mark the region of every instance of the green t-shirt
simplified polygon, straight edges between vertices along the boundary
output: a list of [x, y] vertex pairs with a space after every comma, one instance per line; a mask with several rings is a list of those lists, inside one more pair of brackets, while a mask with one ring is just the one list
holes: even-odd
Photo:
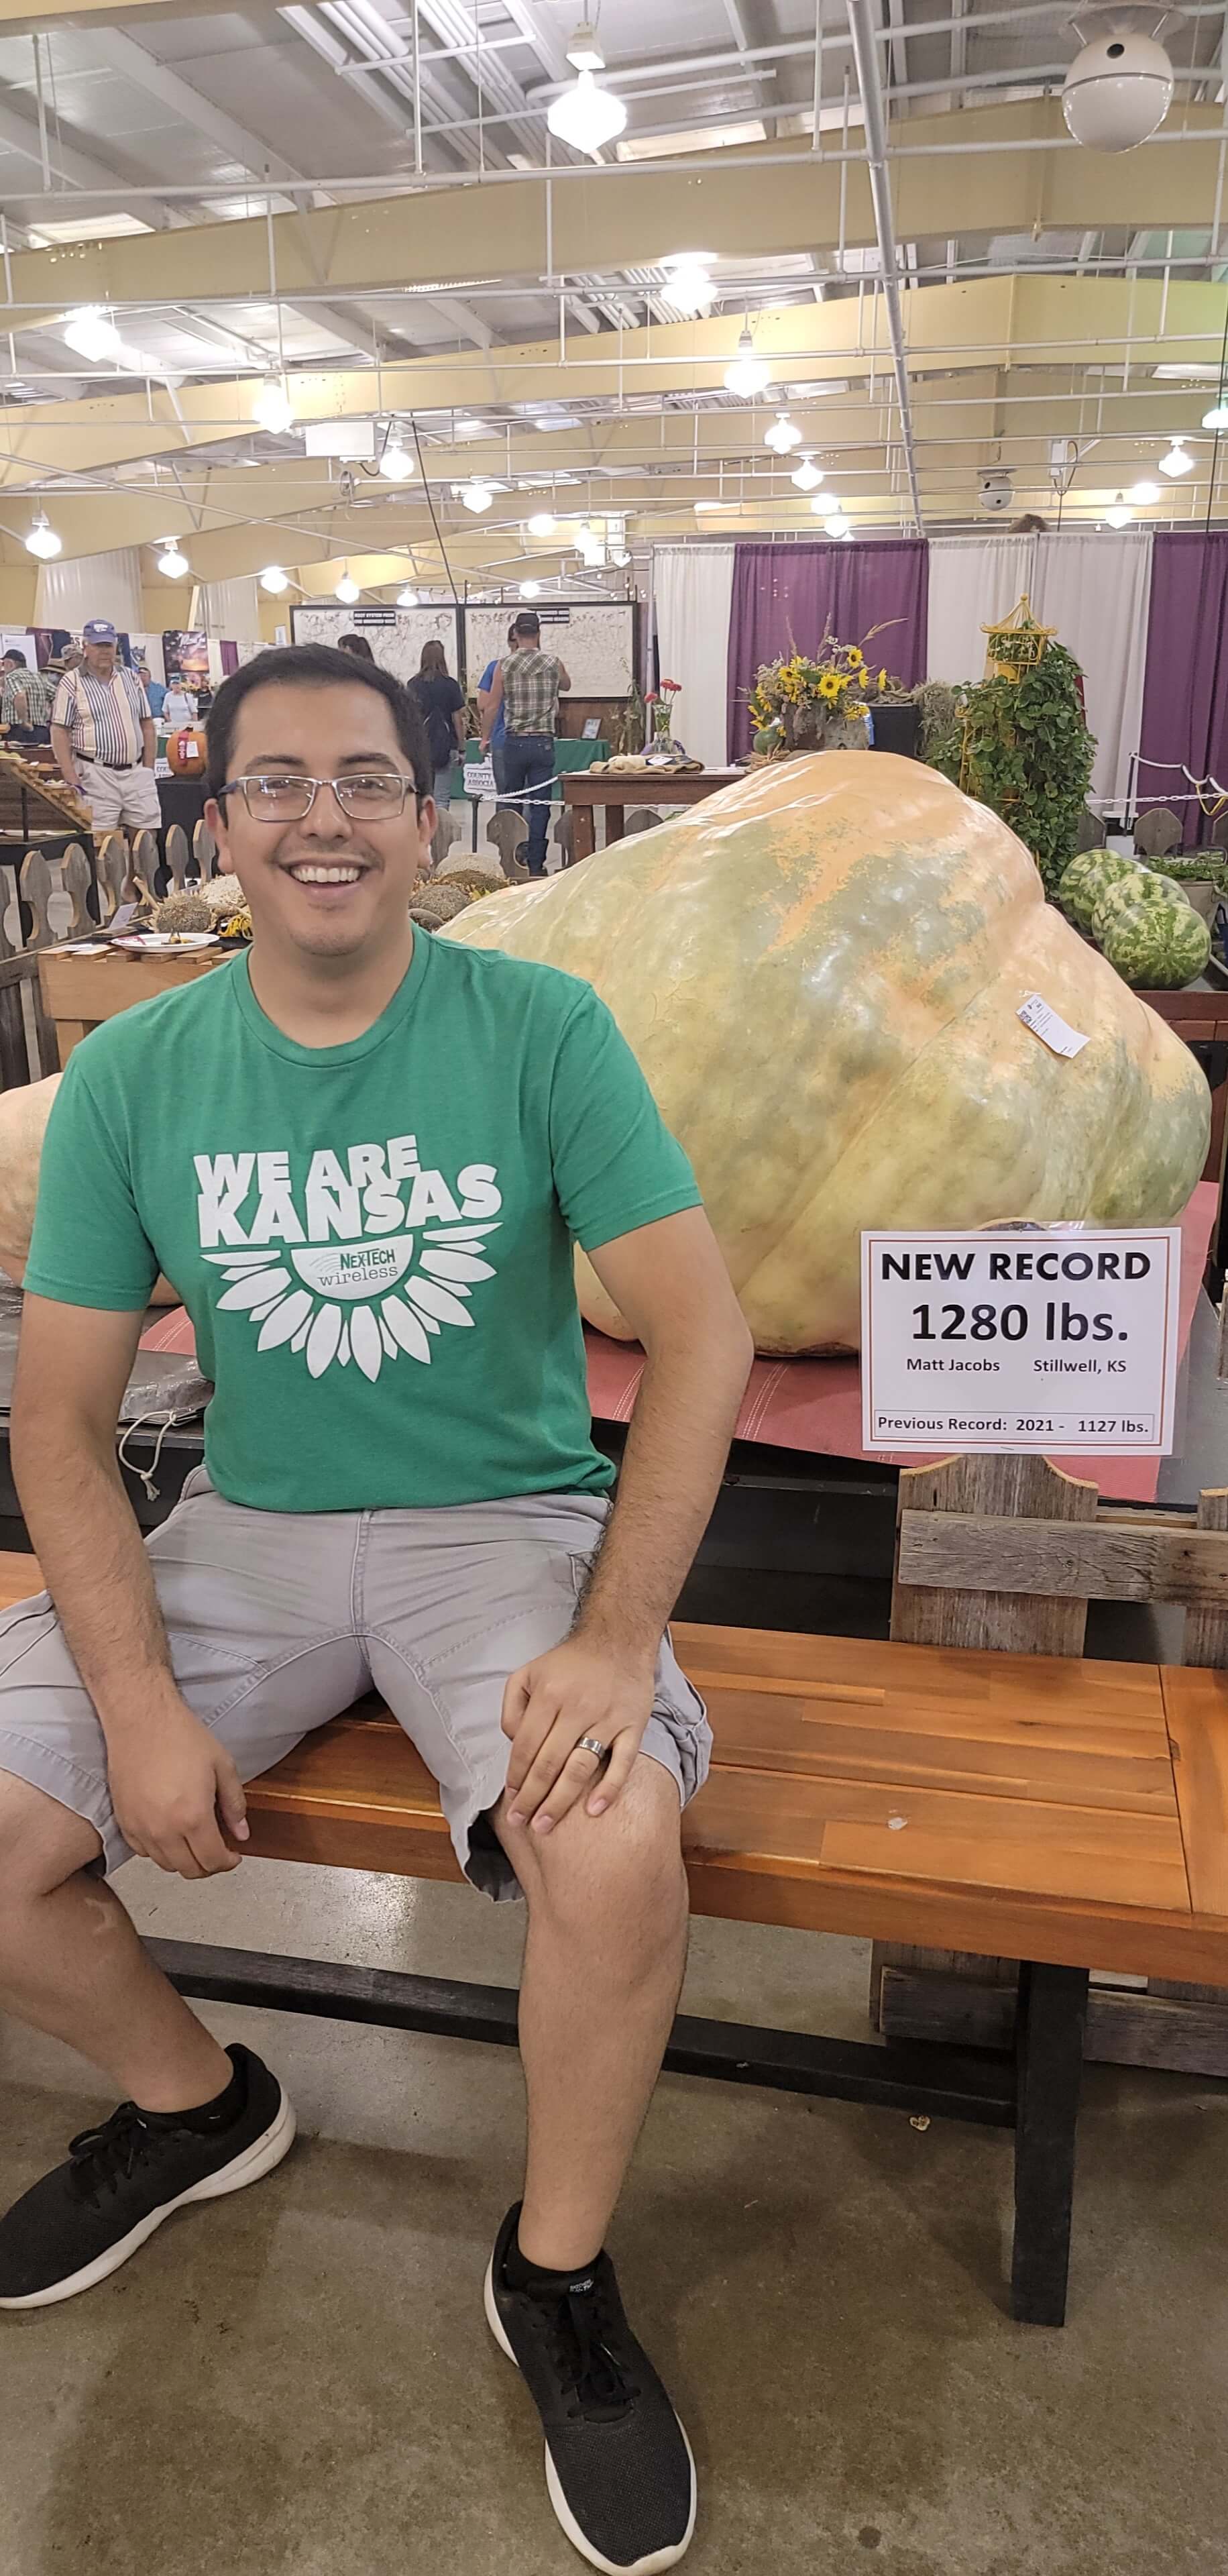
[[26, 1287], [51, 1300], [122, 1312], [143, 1307], [160, 1268], [177, 1289], [194, 1323], [200, 1366], [216, 1389], [206, 1415], [206, 1462], [215, 1487], [235, 1504], [286, 1512], [457, 1505], [535, 1492], [604, 1490], [614, 1471], [593, 1445], [571, 1240], [591, 1249], [700, 1201], [692, 1175], [612, 1017], [588, 985], [554, 969], [417, 935], [411, 965], [386, 1011], [360, 1039], [327, 1049], [304, 1048], [281, 1033], [256, 1002], [245, 957], [109, 1020], [72, 1053], [47, 1128]]

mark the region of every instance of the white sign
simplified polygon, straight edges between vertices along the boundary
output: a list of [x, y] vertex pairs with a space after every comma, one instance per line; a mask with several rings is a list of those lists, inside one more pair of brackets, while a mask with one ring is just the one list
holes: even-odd
[[463, 783], [464, 793], [476, 799], [493, 798], [498, 794], [492, 760], [488, 758], [481, 761], [465, 763], [463, 770]]
[[1056, 1054], [1073, 1060], [1089, 1042], [1086, 1035], [1075, 1030], [1037, 993], [1031, 993], [1020, 1007], [1017, 1016]]
[[862, 1443], [866, 1452], [1119, 1452], [1165, 1454], [1171, 1451], [1178, 1352], [1179, 1227], [1095, 1230], [1074, 1227], [870, 1232], [862, 1234]]

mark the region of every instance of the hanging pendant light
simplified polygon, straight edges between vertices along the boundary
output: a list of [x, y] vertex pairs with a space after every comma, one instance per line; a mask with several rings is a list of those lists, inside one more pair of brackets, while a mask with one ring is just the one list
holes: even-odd
[[189, 561], [182, 553], [174, 541], [170, 539], [158, 558], [158, 570], [169, 579], [181, 579], [189, 573], [190, 569]]
[[834, 540], [841, 539], [851, 534], [851, 524], [843, 512], [837, 508], [829, 512], [824, 521], [825, 534]]
[[360, 597], [360, 587], [347, 571], [337, 580], [334, 595], [338, 602], [347, 606], [354, 604]]
[[411, 478], [416, 472], [416, 461], [407, 451], [397, 437], [390, 436], [379, 462], [379, 474], [392, 483], [401, 483]]
[[292, 427], [294, 415], [284, 380], [279, 377], [270, 377], [261, 385], [253, 407], [253, 417], [258, 424], [271, 434], [282, 435]]
[[1149, 506], [1161, 499], [1161, 487], [1151, 480], [1144, 478], [1131, 487], [1128, 497], [1131, 503], [1137, 506]]
[[416, 606], [418, 602], [418, 595], [411, 585], [405, 585], [398, 595], [396, 604], [401, 607], [408, 608]]
[[577, 28], [567, 49], [568, 60], [579, 73], [576, 82], [562, 90], [547, 110], [548, 131], [577, 150], [594, 154], [624, 131], [629, 116], [625, 102], [598, 84], [595, 75], [605, 68], [604, 58], [593, 28], [586, 21]]
[[726, 389], [744, 399], [753, 399], [765, 389], [771, 380], [771, 371], [767, 364], [755, 355], [752, 335], [748, 323], [739, 336], [737, 356], [726, 370], [723, 381]]
[[808, 451], [802, 458], [791, 474], [791, 481], [798, 490], [805, 492], [813, 492], [825, 481], [823, 470], [815, 465], [812, 454]]
[[1125, 502], [1123, 494], [1118, 492], [1114, 505], [1105, 512], [1106, 525], [1115, 530], [1120, 530], [1131, 524], [1133, 514]]
[[774, 422], [765, 433], [764, 444], [782, 456], [800, 445], [803, 433], [785, 411], [781, 411]]
[[476, 515], [483, 515], [491, 508], [494, 496], [489, 487], [483, 483], [473, 480], [462, 488], [460, 495], [461, 500], [466, 509]]
[[41, 561], [50, 561], [62, 552], [62, 539], [50, 526], [45, 513], [39, 513], [24, 541], [26, 550]]
[[557, 521], [552, 513], [544, 511], [535, 513], [526, 522], [528, 535], [538, 539], [549, 539], [556, 533]]
[[266, 593], [276, 596], [285, 592], [289, 586], [289, 577], [279, 565], [271, 564], [263, 569], [259, 576], [261, 586]]
[[1228, 385], [1222, 385], [1216, 400], [1203, 416], [1201, 425], [1206, 430], [1217, 432], [1228, 429]]
[[1175, 478], [1183, 476], [1193, 469], [1194, 461], [1179, 438], [1174, 438], [1168, 452], [1159, 459], [1159, 470], [1168, 477]]

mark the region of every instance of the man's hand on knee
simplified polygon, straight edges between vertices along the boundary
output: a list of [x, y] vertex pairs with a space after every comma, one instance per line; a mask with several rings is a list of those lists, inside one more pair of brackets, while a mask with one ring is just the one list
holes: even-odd
[[162, 1869], [193, 1879], [234, 1870], [242, 1856], [223, 1839], [223, 1824], [238, 1841], [248, 1839], [244, 1792], [231, 1756], [184, 1702], [168, 1677], [166, 1697], [109, 1742], [109, 1776], [116, 1817], [133, 1853], [151, 1859]]
[[[504, 1694], [501, 1726], [512, 1742], [507, 1784], [506, 1819], [511, 1826], [529, 1825], [536, 1834], [545, 1834], [587, 1793], [588, 1813], [597, 1816], [617, 1800], [633, 1768], [652, 1709], [656, 1656], [637, 1661], [621, 1660], [575, 1634], [510, 1676]], [[580, 1743], [586, 1736], [610, 1748], [608, 1764]]]

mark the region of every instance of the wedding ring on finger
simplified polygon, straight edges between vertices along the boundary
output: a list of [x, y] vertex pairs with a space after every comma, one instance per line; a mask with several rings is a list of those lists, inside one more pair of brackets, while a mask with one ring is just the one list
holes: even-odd
[[609, 1757], [610, 1748], [595, 1738], [586, 1736], [580, 1740], [576, 1749], [587, 1751], [595, 1756], [599, 1764], [604, 1764]]

